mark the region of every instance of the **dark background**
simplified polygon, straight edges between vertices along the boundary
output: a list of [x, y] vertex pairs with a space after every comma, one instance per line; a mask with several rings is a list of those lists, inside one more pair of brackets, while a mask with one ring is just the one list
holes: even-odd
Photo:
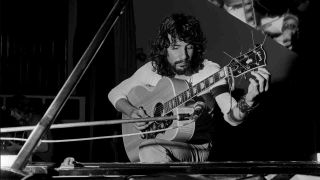
[[[268, 68], [272, 75], [272, 81], [270, 91], [256, 111], [247, 122], [238, 127], [230, 127], [222, 120], [216, 120], [216, 140], [211, 160], [275, 160], [306, 161], [313, 160], [314, 153], [319, 151], [319, 122], [317, 106], [318, 97], [315, 84], [317, 83], [317, 69], [315, 65], [318, 60], [317, 53], [317, 47], [310, 42], [318, 43], [313, 17], [314, 7], [311, 3], [310, 9], [301, 17], [301, 31], [299, 43], [299, 49], [295, 52], [288, 50], [267, 37], [264, 47], [267, 53]], [[0, 67], [0, 94], [11, 95], [16, 93], [31, 95], [55, 96], [82, 55], [103, 21], [111, 10], [114, 1], [107, 1], [99, 0], [92, 2], [81, 0], [56, 1], [52, 0], [47, 1], [33, 0], [29, 1], [7, 0], [0, 0], [0, 28], [1, 32]], [[150, 40], [154, 37], [161, 19], [173, 12], [183, 12], [197, 16], [200, 20], [208, 41], [208, 49], [206, 55], [209, 59], [217, 62], [223, 66], [231, 60], [223, 52], [236, 56], [252, 47], [252, 33], [255, 42], [261, 43], [265, 37], [260, 33], [204, 0], [133, 0], [130, 7], [134, 14], [134, 24], [129, 27], [136, 35], [131, 47], [142, 49], [143, 53], [148, 53]], [[127, 77], [144, 62], [130, 57], [131, 68], [119, 68], [117, 51], [119, 43], [117, 32], [112, 32], [107, 38], [92, 63], [76, 88], [72, 95], [86, 98], [86, 121], [119, 119], [121, 117], [108, 101], [107, 94], [119, 81]], [[66, 157], [73, 157], [78, 161], [101, 162], [128, 161], [122, 145], [122, 140], [118, 138], [101, 140], [54, 144], [52, 162], [60, 162]], [[120, 125], [52, 130], [53, 138], [58, 139], [76, 138], [92, 136], [103, 136], [122, 133]], [[236, 83], [238, 91], [245, 91], [246, 80], [237, 79]], [[124, 26], [120, 26], [113, 31], [118, 31]]]

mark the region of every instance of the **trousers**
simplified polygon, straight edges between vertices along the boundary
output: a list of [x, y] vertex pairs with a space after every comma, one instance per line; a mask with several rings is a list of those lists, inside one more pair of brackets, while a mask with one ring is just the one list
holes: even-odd
[[152, 163], [159, 162], [163, 163], [164, 162], [203, 162], [207, 160], [209, 156], [209, 154], [211, 147], [211, 143], [199, 144], [190, 144], [182, 142], [177, 142], [160, 139], [149, 139], [142, 142], [139, 147], [139, 154], [140, 162]]

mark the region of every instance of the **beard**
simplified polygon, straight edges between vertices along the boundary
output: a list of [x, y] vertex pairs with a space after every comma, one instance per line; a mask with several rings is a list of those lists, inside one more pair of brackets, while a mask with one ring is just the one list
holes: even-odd
[[174, 65], [171, 65], [171, 67], [174, 73], [178, 75], [186, 75], [189, 71], [190, 73], [191, 68], [190, 65], [190, 61], [188, 60], [184, 60], [176, 62], [175, 61]]

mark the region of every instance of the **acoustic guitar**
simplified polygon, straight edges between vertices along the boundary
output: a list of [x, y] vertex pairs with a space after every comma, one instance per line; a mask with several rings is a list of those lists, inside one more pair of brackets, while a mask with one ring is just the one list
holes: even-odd
[[[217, 82], [223, 79], [237, 77], [258, 68], [266, 65], [266, 54], [261, 44], [253, 49], [231, 60], [229, 64], [224, 67], [217, 72], [211, 75], [193, 86], [189, 85], [186, 81], [178, 79], [165, 77], [160, 80], [155, 87], [138, 86], [131, 89], [128, 95], [128, 99], [131, 104], [136, 107], [143, 108], [148, 116], [153, 117], [168, 116], [177, 115], [182, 116], [187, 113], [183, 105], [194, 97], [207, 90]], [[148, 134], [128, 136], [123, 137], [124, 146], [127, 154], [131, 162], [139, 162], [139, 146], [142, 141], [146, 139], [156, 138], [174, 141], [185, 142], [192, 138], [195, 128], [195, 123], [193, 120], [180, 118], [176, 120], [159, 121], [152, 122], [144, 132], [148, 132]], [[135, 123], [126, 123], [122, 125], [122, 134], [140, 133], [134, 126]], [[123, 114], [121, 118], [125, 119], [130, 118]], [[179, 127], [175, 128], [170, 129], [170, 127]], [[160, 131], [165, 128], [167, 130]], [[157, 132], [151, 133], [156, 130]]]

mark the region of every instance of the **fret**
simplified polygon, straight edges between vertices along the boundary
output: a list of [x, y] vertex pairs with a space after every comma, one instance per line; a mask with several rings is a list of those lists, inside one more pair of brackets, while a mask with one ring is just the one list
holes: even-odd
[[165, 102], [164, 105], [164, 112], [167, 113], [168, 111], [168, 102]]
[[172, 104], [172, 108], [173, 110], [176, 106], [176, 105], [175, 101], [176, 103], [175, 98], [173, 98], [174, 99], [171, 99]]
[[173, 107], [172, 98], [169, 102], [169, 110], [173, 109]]
[[179, 95], [178, 96], [179, 101], [178, 104], [182, 104], [183, 100], [183, 93]]
[[193, 89], [192, 93], [193, 91], [192, 95], [195, 96], [197, 93], [197, 87], [195, 86], [193, 86], [192, 91]]
[[200, 85], [200, 91], [203, 91], [205, 88], [205, 82], [203, 81], [201, 81], [199, 85]]
[[225, 74], [223, 70], [220, 70], [218, 74], [219, 74], [219, 80], [225, 77]]
[[181, 94], [183, 94], [182, 98], [183, 96], [183, 102], [184, 102], [188, 99], [187, 95], [187, 91], [185, 91]]
[[174, 97], [174, 108], [178, 106], [178, 101], [177, 97]]
[[166, 113], [170, 112], [172, 110], [171, 101], [167, 101], [166, 104]]
[[214, 84], [215, 80], [214, 82], [214, 76], [212, 75], [208, 78], [209, 80], [209, 85], [210, 85]]
[[183, 103], [184, 102], [186, 98], [185, 91], [180, 94], [181, 98], [181, 102], [179, 103]]
[[197, 90], [198, 95], [201, 91], [200, 83], [199, 82], [196, 86]]
[[187, 92], [188, 92], [188, 99], [191, 99], [189, 98], [193, 97], [193, 88], [189, 88]]
[[206, 88], [210, 87], [209, 78], [208, 78], [204, 80], [205, 85], [205, 89]]
[[220, 77], [219, 79], [219, 74], [215, 74], [214, 76], [214, 80], [215, 82], [219, 81]]

